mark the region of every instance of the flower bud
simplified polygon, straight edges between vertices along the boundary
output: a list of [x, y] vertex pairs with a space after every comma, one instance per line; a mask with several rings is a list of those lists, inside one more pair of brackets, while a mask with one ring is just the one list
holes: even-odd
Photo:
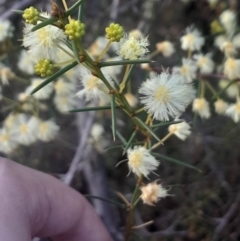
[[112, 42], [119, 42], [122, 37], [123, 37], [124, 33], [123, 27], [121, 25], [117, 24], [111, 23], [108, 28], [107, 26], [105, 30], [106, 32], [106, 38], [110, 40]]
[[72, 19], [69, 24], [68, 23], [65, 27], [65, 34], [68, 36], [70, 40], [77, 39], [81, 38], [85, 33], [85, 24], [78, 20], [74, 20]]
[[32, 6], [24, 10], [24, 12], [22, 16], [25, 20], [26, 23], [36, 25], [39, 17], [39, 11], [35, 8]]
[[53, 70], [54, 66], [53, 65], [49, 59], [40, 59], [36, 65], [35, 64], [34, 70], [35, 68], [35, 73], [39, 75], [44, 78], [44, 77], [51, 76], [53, 74]]

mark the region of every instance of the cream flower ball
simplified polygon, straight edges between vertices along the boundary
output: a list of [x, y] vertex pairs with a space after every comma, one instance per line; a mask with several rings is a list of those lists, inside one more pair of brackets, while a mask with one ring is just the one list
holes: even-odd
[[138, 176], [142, 175], [146, 177], [153, 171], [156, 170], [160, 163], [159, 161], [154, 158], [144, 146], [135, 146], [132, 150], [130, 147], [127, 151], [128, 161], [128, 165], [131, 172], [132, 172]]
[[186, 108], [193, 100], [195, 95], [195, 91], [192, 85], [187, 83], [183, 82], [181, 76], [175, 73], [171, 74], [167, 72], [164, 72], [159, 75], [153, 74], [147, 81], [143, 82], [138, 92], [143, 95], [140, 97], [140, 101], [144, 106], [147, 112], [152, 115], [154, 119], [163, 121], [167, 121], [171, 118], [175, 118], [179, 116], [184, 112]]

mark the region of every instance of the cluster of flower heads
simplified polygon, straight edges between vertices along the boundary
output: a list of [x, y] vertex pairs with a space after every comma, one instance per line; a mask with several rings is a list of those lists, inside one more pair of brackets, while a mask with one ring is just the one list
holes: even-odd
[[[240, 122], [240, 116], [239, 102], [240, 96], [240, 59], [235, 58], [239, 54], [240, 44], [240, 33], [237, 33], [236, 28], [237, 23], [236, 20], [236, 13], [231, 10], [225, 10], [219, 17], [219, 24], [221, 27], [222, 33], [215, 36], [215, 46], [224, 54], [225, 58], [223, 65], [215, 66], [213, 59], [213, 52], [208, 53], [204, 53], [201, 51], [203, 46], [204, 46], [205, 40], [201, 33], [193, 25], [187, 28], [185, 34], [180, 38], [181, 44], [181, 48], [186, 51], [187, 56], [182, 58], [182, 65], [172, 68], [173, 73], [178, 73], [184, 83], [191, 83], [196, 80], [199, 80], [199, 84], [203, 89], [207, 88], [211, 91], [216, 99], [214, 103], [215, 112], [220, 115], [225, 115], [231, 117], [234, 122]], [[210, 103], [205, 99], [205, 90], [202, 90], [199, 96], [193, 100], [192, 109], [194, 112], [198, 113], [201, 118], [207, 119], [211, 116]], [[210, 82], [213, 73], [222, 76], [219, 80], [219, 86], [229, 98], [237, 100], [235, 103], [229, 104], [220, 97], [215, 89]], [[166, 41], [156, 44], [156, 51], [149, 55], [152, 57], [157, 53], [162, 53], [166, 58], [174, 54], [174, 47], [170, 42]], [[145, 102], [149, 104], [148, 107], [150, 110], [154, 108], [154, 104], [149, 102], [150, 101], [146, 98]], [[151, 71], [151, 67], [145, 63], [141, 68]], [[144, 91], [141, 88], [141, 92], [146, 92], [146, 87]]]
[[[204, 90], [207, 84], [206, 76], [211, 75], [215, 69], [220, 73], [224, 73], [224, 79], [219, 82], [221, 88], [229, 87], [225, 92], [230, 96], [236, 98], [236, 103], [228, 105], [224, 100], [218, 97], [214, 105], [216, 113], [229, 115], [236, 122], [240, 122], [240, 98], [239, 94], [240, 60], [236, 58], [239, 47], [240, 33], [235, 34], [236, 20], [236, 14], [230, 10], [226, 10], [219, 16], [219, 22], [224, 30], [224, 34], [215, 37], [215, 44], [224, 54], [226, 59], [223, 65], [217, 69], [212, 59], [214, 54], [201, 52], [205, 40], [201, 33], [193, 26], [188, 27], [184, 35], [180, 38], [182, 50], [186, 51], [186, 57], [182, 58], [180, 66], [176, 66], [169, 70], [164, 70], [160, 73], [151, 72], [148, 79], [142, 83], [138, 91], [139, 101], [129, 92], [125, 96], [131, 107], [135, 107], [140, 102], [151, 118], [160, 121], [179, 120], [177, 124], [170, 125], [168, 129], [168, 136], [174, 135], [184, 141], [191, 133], [189, 124], [179, 118], [191, 102], [193, 111], [198, 113], [200, 117], [207, 119], [211, 115], [209, 102], [205, 99]], [[72, 20], [62, 29], [52, 25], [48, 25], [32, 32], [33, 26], [41, 22], [38, 17], [47, 19], [51, 16], [46, 13], [39, 13], [35, 8], [30, 8], [25, 11], [23, 16], [26, 20], [23, 39], [23, 46], [29, 49], [21, 52], [18, 67], [27, 74], [33, 75], [35, 71], [43, 77], [53, 74], [53, 67], [62, 62], [74, 62], [74, 53], [67, 44], [67, 39], [73, 40], [81, 39], [85, 32], [85, 25], [78, 20]], [[29, 102], [27, 98], [34, 89], [45, 80], [33, 77], [30, 84], [23, 92], [18, 95], [22, 110], [27, 112], [32, 110], [36, 100], [43, 101], [53, 97], [53, 103], [60, 112], [65, 112], [75, 107], [75, 100], [72, 95], [76, 88], [76, 73], [80, 71], [81, 89], [75, 95], [80, 98], [84, 98], [88, 101], [99, 101], [104, 104], [110, 101], [109, 89], [99, 77], [81, 65], [77, 71], [73, 69], [66, 73], [57, 80], [49, 84], [34, 94]], [[106, 29], [106, 38], [100, 37], [88, 48], [88, 54], [97, 61], [99, 56], [103, 57], [105, 61], [111, 61], [108, 55], [101, 56], [109, 42], [111, 42], [111, 50], [117, 54], [114, 60], [135, 60], [145, 58], [151, 58], [160, 53], [165, 57], [171, 57], [175, 52], [175, 46], [169, 41], [156, 42], [156, 50], [151, 54], [148, 48], [149, 40], [139, 31], [134, 31], [128, 34], [123, 32], [123, 28], [118, 24], [111, 23]], [[59, 128], [52, 120], [44, 121], [39, 118], [22, 113], [11, 113], [4, 123], [0, 133], [1, 151], [10, 152], [16, 148], [18, 144], [29, 145], [37, 140], [48, 141], [57, 135]], [[145, 146], [135, 146], [127, 150], [129, 171], [139, 177], [143, 176], [148, 178], [151, 173], [157, 170], [160, 163]], [[142, 193], [140, 197], [145, 204], [154, 205], [160, 198], [168, 196], [167, 190], [155, 181], [140, 188]], [[121, 66], [109, 66], [101, 69], [111, 88], [117, 88], [118, 83], [114, 82], [121, 70]], [[15, 76], [8, 67], [0, 67], [0, 75], [3, 83], [8, 83], [8, 79]], [[192, 83], [195, 79], [200, 79], [201, 93], [198, 97]], [[5, 39], [11, 37], [11, 32], [9, 27], [4, 36]], [[144, 63], [141, 68], [151, 71], [150, 65]], [[235, 81], [229, 85], [230, 80]]]
[[2, 128], [0, 130], [0, 151], [7, 153], [9, 153], [16, 149], [18, 145], [23, 145], [27, 146], [39, 140], [44, 141], [42, 142], [47, 142], [54, 139], [58, 133], [59, 127], [54, 121], [50, 120], [45, 121], [32, 115], [28, 115], [23, 113], [17, 113], [11, 112], [8, 116], [4, 121]]
[[[133, 149], [129, 148], [127, 152], [128, 158], [128, 162], [129, 170], [139, 177], [142, 175], [148, 178], [149, 174], [157, 169], [160, 164], [160, 162], [152, 155], [151, 155], [150, 151], [143, 146], [135, 146]], [[142, 193], [140, 197], [144, 203], [149, 205], [153, 205], [161, 198], [168, 196], [167, 190], [163, 188], [161, 184], [159, 184], [156, 182], [151, 182], [150, 184], [144, 185], [140, 188], [141, 192]]]
[[[72, 69], [53, 82], [48, 84], [33, 95], [30, 96], [32, 90], [44, 81], [44, 79], [34, 76], [34, 68], [36, 61], [28, 54], [26, 50], [21, 50], [17, 66], [18, 66], [19, 70], [23, 72], [27, 79], [19, 79], [26, 85], [25, 90], [16, 95], [16, 100], [12, 103], [16, 103], [16, 107], [3, 122], [0, 131], [0, 151], [8, 154], [14, 151], [20, 145], [26, 145], [28, 146], [39, 140], [45, 142], [53, 140], [59, 132], [60, 128], [53, 119], [47, 120], [42, 120], [35, 112], [40, 112], [53, 111], [49, 105], [46, 105], [46, 101], [52, 100], [56, 110], [65, 115], [70, 109], [74, 109], [76, 106], [76, 99], [74, 96], [77, 84], [78, 69]], [[2, 64], [0, 67], [0, 76], [3, 84], [9, 84], [9, 79], [18, 80], [18, 78], [10, 68]], [[64, 60], [70, 59], [64, 52], [60, 50], [59, 55]], [[4, 88], [3, 91], [3, 98], [5, 98], [4, 93]]]
[[[139, 93], [146, 95], [140, 100], [145, 106], [147, 111], [157, 120], [169, 120], [170, 117], [174, 118], [179, 116], [193, 99], [194, 93], [192, 86], [189, 84], [181, 82], [180, 78], [176, 75], [171, 75], [166, 72], [158, 76], [149, 79], [140, 88]], [[72, 26], [77, 29], [79, 25], [72, 20], [66, 27], [67, 30], [65, 32], [55, 26], [48, 25], [35, 31], [31, 31], [33, 27], [33, 24], [26, 23], [24, 31], [23, 45], [28, 48], [28, 52], [31, 57], [39, 61], [35, 68], [43, 76], [45, 76], [45, 70], [41, 72], [42, 68], [40, 63], [45, 63], [47, 58], [53, 61], [58, 60], [60, 50], [64, 47], [67, 52], [69, 52], [64, 45], [69, 31], [73, 31]], [[127, 34], [123, 38], [123, 31], [122, 27], [116, 24], [111, 24], [107, 29], [106, 27], [107, 37], [113, 41], [120, 41], [117, 48], [117, 53], [121, 59], [135, 60], [146, 57], [149, 51], [148, 48], [149, 43], [147, 38], [144, 38], [140, 32], [134, 32]], [[77, 94], [78, 97], [85, 97], [87, 101], [99, 99], [104, 103], [110, 100], [109, 91], [101, 80], [84, 69], [80, 75], [83, 88]], [[166, 42], [162, 44], [158, 44], [158, 51], [162, 51], [167, 56], [174, 52], [174, 49], [170, 43]], [[109, 72], [115, 72], [109, 69], [105, 68], [104, 71], [105, 76]], [[40, 13], [41, 17], [49, 18], [49, 15], [45, 13]], [[108, 81], [112, 85], [114, 85], [109, 75]], [[154, 95], [151, 94], [152, 89], [156, 90]], [[170, 49], [165, 52], [166, 46]], [[185, 98], [179, 96], [184, 94]], [[48, 68], [48, 73], [52, 71]]]
[[[33, 59], [37, 61], [41, 59], [49, 59], [53, 61], [58, 61], [59, 59], [59, 54], [61, 50], [59, 47], [66, 43], [67, 37], [63, 30], [55, 26], [49, 25], [46, 26], [35, 31], [31, 31], [34, 26], [33, 24], [25, 23], [25, 27], [23, 31], [23, 46], [27, 48], [28, 48], [28, 53]], [[50, 14], [42, 12], [40, 15], [46, 18], [50, 18]], [[36, 22], [41, 24], [41, 21]]]
[[[39, 100], [47, 100], [51, 98], [53, 94], [53, 102], [56, 108], [59, 112], [63, 114], [77, 106], [76, 105], [76, 98], [74, 98], [74, 93], [76, 89], [79, 72], [79, 68], [75, 67], [63, 75], [53, 82], [50, 83], [43, 88], [36, 92], [31, 98]], [[26, 50], [22, 50], [19, 57], [18, 66], [22, 72], [31, 76], [34, 74], [34, 68], [36, 61], [32, 57], [28, 55]], [[30, 95], [33, 89], [42, 83], [45, 79], [37, 77], [30, 77], [30, 86], [26, 87], [25, 91], [19, 94], [18, 100], [24, 102], [28, 103], [28, 99], [25, 98]], [[69, 60], [69, 57], [64, 51], [60, 50], [58, 54], [60, 58], [64, 61]]]
[[[157, 89], [155, 96], [149, 96], [148, 99], [155, 98], [155, 108], [148, 111], [157, 119], [164, 120], [168, 120], [169, 116], [174, 118], [182, 113], [194, 96], [194, 91], [191, 84], [182, 83], [177, 75], [170, 75], [167, 71], [161, 75], [153, 77], [151, 81], [154, 89]], [[133, 34], [125, 35], [124, 39], [114, 38], [113, 34], [116, 27], [118, 36], [124, 36], [121, 32], [123, 30], [117, 25], [112, 25], [106, 30], [109, 39], [113, 40], [120, 41], [119, 45], [114, 49], [119, 55], [118, 59], [126, 59], [133, 60], [145, 57], [149, 51], [146, 47], [150, 44], [147, 39]], [[94, 75], [88, 70], [81, 66], [80, 71], [80, 77], [82, 86], [81, 90], [76, 93], [77, 97], [83, 98], [87, 101], [101, 101], [102, 103], [106, 103], [110, 101], [110, 96], [109, 91], [101, 79]], [[147, 176], [158, 167], [159, 163], [150, 153], [145, 147], [136, 147], [132, 150], [128, 149], [129, 163], [129, 167], [132, 172], [138, 176], [142, 175]], [[142, 193], [141, 197], [144, 203], [151, 205], [157, 202], [159, 198], [167, 196], [167, 191], [159, 184], [155, 183], [151, 183], [142, 187], [141, 186]], [[108, 67], [103, 68], [103, 72], [109, 83], [113, 88], [114, 86], [113, 78], [121, 71], [121, 67]], [[89, 48], [89, 54], [93, 57], [98, 57], [106, 45], [106, 42], [102, 45], [103, 38]], [[45, 94], [53, 88], [50, 84], [36, 93], [36, 97], [38, 97], [44, 93]], [[181, 101], [176, 99], [171, 99], [178, 93], [187, 96], [187, 99], [181, 98]], [[55, 86], [56, 91], [64, 85], [64, 81], [59, 79]], [[35, 81], [29, 88], [30, 93], [39, 83]], [[26, 41], [24, 40], [25, 47], [30, 47], [30, 54], [32, 54], [33, 45], [25, 45]], [[67, 91], [71, 87], [66, 85], [62, 90]], [[136, 99], [134, 99], [132, 105], [136, 105]], [[158, 108], [164, 114], [159, 114]], [[128, 92], [127, 98], [131, 99]], [[153, 79], [159, 79], [159, 83]], [[147, 91], [142, 93], [148, 95]], [[41, 47], [42, 51], [44, 55], [43, 47]], [[144, 90], [144, 86], [142, 86], [141, 90]], [[176, 131], [171, 131], [172, 133], [176, 133]], [[173, 87], [176, 83], [177, 87]], [[57, 59], [51, 58], [55, 61]], [[47, 87], [48, 91], [44, 89]], [[52, 53], [48, 50], [49, 53]]]

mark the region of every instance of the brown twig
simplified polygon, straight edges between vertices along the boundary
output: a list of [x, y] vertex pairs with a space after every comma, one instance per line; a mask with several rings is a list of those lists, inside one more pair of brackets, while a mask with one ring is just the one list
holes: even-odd
[[219, 224], [217, 226], [214, 231], [215, 234], [214, 235], [212, 239], [212, 241], [214, 241], [218, 240], [220, 234], [221, 234], [228, 224], [230, 220], [236, 212], [239, 206], [240, 200], [240, 194], [239, 192], [237, 196], [227, 212], [222, 218], [218, 219]]

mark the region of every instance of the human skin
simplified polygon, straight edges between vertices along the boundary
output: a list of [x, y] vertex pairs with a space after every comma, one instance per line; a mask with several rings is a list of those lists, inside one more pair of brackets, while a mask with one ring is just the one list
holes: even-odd
[[34, 237], [50, 237], [54, 241], [113, 241], [91, 206], [82, 195], [53, 177], [49, 175], [26, 167], [4, 158], [0, 158], [0, 240], [9, 241], [29, 241]]

